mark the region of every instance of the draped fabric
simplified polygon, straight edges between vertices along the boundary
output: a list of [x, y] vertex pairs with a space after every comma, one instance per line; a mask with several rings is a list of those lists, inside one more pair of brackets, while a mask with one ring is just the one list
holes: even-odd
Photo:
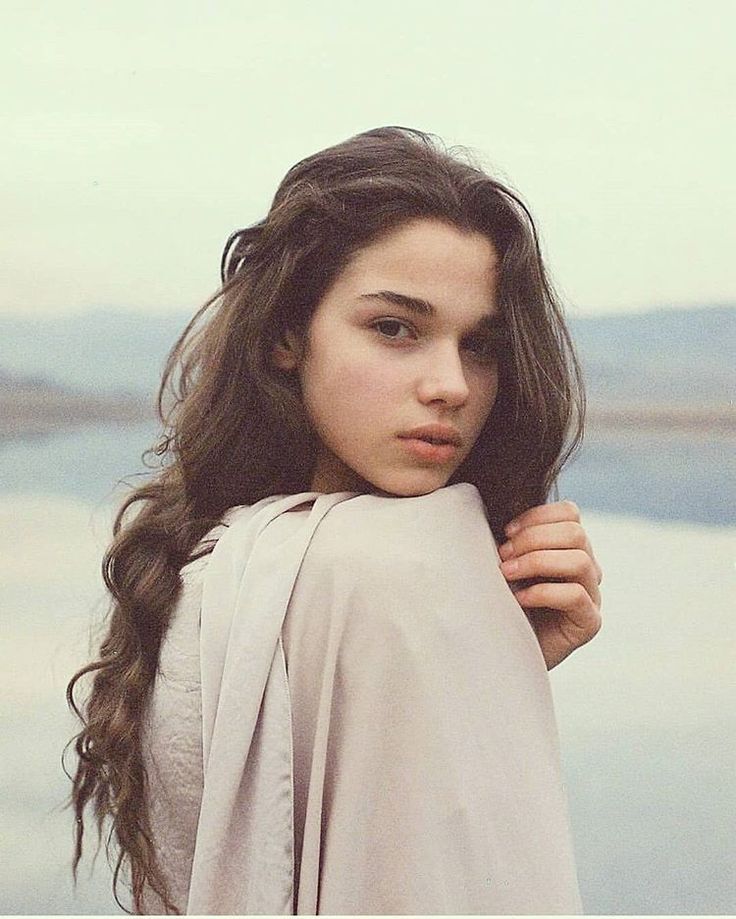
[[[150, 823], [163, 872], [176, 906], [194, 914], [569, 914], [581, 911], [548, 677], [534, 633], [504, 580], [480, 496], [474, 487], [463, 483], [415, 498], [310, 493], [266, 499], [251, 507], [233, 509], [211, 537], [217, 540], [213, 552], [183, 571], [184, 588], [162, 648], [159, 671], [145, 723], [144, 741]], [[158, 899], [149, 892], [146, 911], [160, 911]]]

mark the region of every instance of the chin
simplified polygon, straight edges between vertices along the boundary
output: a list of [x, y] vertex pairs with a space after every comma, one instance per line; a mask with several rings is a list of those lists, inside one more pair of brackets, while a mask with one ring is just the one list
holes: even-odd
[[438, 470], [413, 470], [383, 477], [378, 476], [370, 483], [377, 489], [389, 495], [400, 497], [414, 497], [428, 494], [446, 486], [451, 476]]

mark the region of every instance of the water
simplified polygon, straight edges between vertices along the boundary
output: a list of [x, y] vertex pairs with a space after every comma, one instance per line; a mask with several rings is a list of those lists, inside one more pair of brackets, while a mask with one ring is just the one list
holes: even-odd
[[[736, 823], [736, 745], [733, 667], [736, 534], [732, 441], [689, 440], [666, 435], [621, 438], [596, 437], [565, 476], [560, 492], [577, 500], [604, 572], [604, 628], [596, 639], [551, 673], [582, 889], [586, 912], [624, 914], [733, 914], [735, 902], [733, 827]], [[141, 467], [137, 459], [155, 432], [139, 426], [84, 431], [48, 439], [7, 443], [0, 447], [0, 597], [6, 690], [0, 703], [4, 728], [2, 733], [0, 911], [7, 913], [116, 913], [103, 856], [90, 876], [87, 862], [75, 894], [70, 882], [71, 820], [60, 808], [69, 786], [59, 766], [59, 752], [75, 727], [62, 698], [67, 677], [87, 657], [91, 622], [98, 621], [105, 605], [98, 569], [114, 510], [114, 482]]]
[[728, 434], [710, 435], [660, 431], [591, 431], [588, 435], [582, 450], [563, 471], [560, 481], [561, 493], [568, 493], [582, 506], [619, 514], [631, 514], [657, 520], [677, 520], [716, 525], [736, 525], [736, 437]]
[[[711, 436], [656, 432], [592, 432], [588, 434], [583, 449], [564, 470], [559, 482], [560, 496], [569, 497], [588, 509], [662, 520], [677, 520], [716, 525], [736, 525], [736, 437], [724, 434]], [[111, 497], [116, 482], [124, 477], [133, 484], [144, 469], [140, 456], [155, 441], [155, 426], [138, 424], [123, 428], [113, 426], [88, 429], [57, 436], [0, 442], [0, 493], [61, 493], [95, 502]]]

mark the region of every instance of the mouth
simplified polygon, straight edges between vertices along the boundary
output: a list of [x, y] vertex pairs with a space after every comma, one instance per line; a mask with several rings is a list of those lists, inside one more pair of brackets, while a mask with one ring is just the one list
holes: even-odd
[[452, 428], [440, 425], [430, 425], [418, 428], [399, 435], [408, 453], [415, 459], [423, 463], [436, 464], [444, 464], [456, 460], [462, 442], [459, 433]]
[[418, 441], [437, 446], [447, 446], [460, 447], [462, 443], [462, 439], [459, 433], [455, 429], [448, 426], [435, 424], [418, 427], [407, 432], [399, 435], [400, 438], [409, 440]]
[[452, 442], [446, 439], [430, 436], [421, 436], [423, 437], [406, 438], [411, 439], [419, 440], [431, 444], [440, 445], [447, 444]]

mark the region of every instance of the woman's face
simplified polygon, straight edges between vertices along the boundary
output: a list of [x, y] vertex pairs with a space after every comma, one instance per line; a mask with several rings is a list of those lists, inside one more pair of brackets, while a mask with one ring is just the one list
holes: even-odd
[[305, 408], [322, 443], [311, 489], [322, 492], [366, 490], [366, 484], [386, 493], [403, 496], [426, 494], [445, 485], [472, 448], [494, 404], [498, 385], [496, 336], [501, 323], [496, 304], [497, 255], [491, 242], [481, 234], [463, 232], [438, 220], [416, 219], [358, 251], [319, 303], [310, 324], [304, 357], [289, 348], [276, 349], [277, 365], [299, 371]]

